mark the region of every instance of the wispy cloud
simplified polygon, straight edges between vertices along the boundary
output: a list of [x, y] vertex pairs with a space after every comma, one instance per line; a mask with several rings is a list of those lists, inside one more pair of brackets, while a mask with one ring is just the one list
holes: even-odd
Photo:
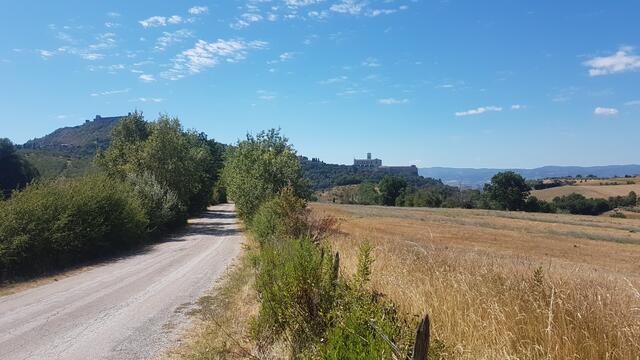
[[384, 105], [396, 105], [405, 104], [409, 103], [409, 100], [405, 98], [401, 99], [391, 98], [384, 98], [378, 100], [378, 103]]
[[266, 48], [269, 43], [262, 41], [246, 41], [239, 39], [225, 40], [219, 39], [214, 42], [208, 42], [201, 40], [197, 41], [194, 47], [180, 53], [172, 60], [173, 66], [162, 74], [163, 77], [172, 80], [177, 80], [187, 75], [199, 73], [205, 69], [217, 66], [220, 62], [235, 63], [244, 60], [250, 50], [257, 50]]
[[150, 74], [143, 74], [139, 76], [139, 79], [144, 82], [153, 82], [156, 80], [154, 76]]
[[194, 15], [198, 15], [208, 13], [208, 11], [209, 11], [207, 6], [192, 6], [188, 11], [189, 14]]
[[486, 107], [481, 107], [474, 109], [469, 110], [455, 113], [455, 116], [460, 117], [478, 115], [489, 112], [500, 112], [504, 109], [502, 107], [494, 106], [484, 106]]
[[268, 101], [272, 101], [276, 99], [277, 95], [275, 92], [273, 92], [265, 90], [258, 90], [257, 93], [260, 100]]
[[361, 14], [367, 3], [363, 1], [347, 0], [341, 0], [340, 3], [334, 4], [330, 6], [330, 10], [335, 12], [344, 14], [357, 15]]
[[629, 106], [640, 106], [640, 100], [632, 100], [634, 101], [629, 101], [624, 103], [624, 105]]
[[186, 29], [181, 29], [174, 32], [163, 32], [163, 35], [157, 39], [155, 49], [159, 51], [165, 50], [169, 46], [173, 44], [178, 43], [184, 40], [193, 36], [192, 32]]
[[138, 98], [130, 100], [130, 102], [142, 102], [146, 103], [148, 102], [155, 103], [159, 103], [164, 101], [164, 99], [162, 98], [144, 97], [138, 97]]
[[627, 72], [640, 70], [640, 57], [632, 53], [634, 49], [631, 47], [626, 46], [620, 48], [616, 53], [608, 56], [596, 57], [585, 62], [584, 65], [589, 67], [589, 75], [593, 77]]
[[606, 116], [613, 116], [618, 115], [619, 111], [618, 109], [614, 108], [601, 107], [597, 107], [596, 109], [595, 107], [594, 113], [595, 115]]
[[525, 105], [517, 104], [513, 104], [515, 105], [511, 105], [511, 110], [521, 110], [526, 108], [526, 106]]
[[361, 63], [362, 66], [369, 67], [380, 67], [381, 65], [377, 59], [373, 57], [369, 57]]
[[169, 17], [161, 16], [153, 16], [138, 22], [145, 28], [150, 28], [155, 27], [166, 26], [169, 24], [178, 24], [182, 22], [182, 17], [178, 15], [174, 15]]
[[320, 84], [325, 85], [339, 83], [346, 82], [344, 81], [348, 80], [348, 77], [343, 75], [344, 76], [340, 76], [331, 78], [324, 80], [319, 81]]
[[103, 96], [115, 95], [116, 94], [128, 93], [130, 90], [128, 87], [127, 89], [111, 90], [104, 91], [100, 92], [95, 92], [90, 94], [90, 96], [94, 97]]
[[53, 56], [54, 56], [55, 53], [51, 51], [45, 50], [38, 50], [39, 55], [45, 60]]

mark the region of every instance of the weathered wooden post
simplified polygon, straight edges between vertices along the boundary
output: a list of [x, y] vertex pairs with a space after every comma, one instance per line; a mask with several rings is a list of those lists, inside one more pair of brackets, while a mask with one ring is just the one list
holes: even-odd
[[339, 271], [339, 263], [340, 261], [339, 252], [336, 252], [334, 259], [332, 270], [332, 284], [334, 288], [337, 286]]
[[416, 334], [416, 338], [414, 346], [413, 355], [413, 360], [427, 360], [429, 346], [430, 336], [430, 323], [429, 316], [427, 313], [420, 323], [417, 329]]

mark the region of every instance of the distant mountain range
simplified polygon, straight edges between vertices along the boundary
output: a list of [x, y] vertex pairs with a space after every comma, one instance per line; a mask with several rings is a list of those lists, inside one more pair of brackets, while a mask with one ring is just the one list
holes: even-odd
[[509, 170], [520, 174], [527, 179], [539, 179], [557, 177], [564, 177], [581, 175], [584, 176], [593, 175], [597, 177], [608, 177], [630, 175], [640, 175], [640, 165], [609, 165], [607, 166], [594, 166], [590, 167], [568, 166], [547, 166], [531, 169], [496, 169], [482, 168], [478, 169], [470, 168], [452, 168], [442, 167], [420, 168], [419, 173], [421, 176], [441, 179], [445, 184], [457, 186], [464, 186], [476, 188], [481, 187], [491, 179], [496, 173]]

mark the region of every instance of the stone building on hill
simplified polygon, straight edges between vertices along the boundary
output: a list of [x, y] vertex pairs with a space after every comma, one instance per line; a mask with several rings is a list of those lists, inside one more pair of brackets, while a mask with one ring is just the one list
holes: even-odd
[[393, 175], [412, 176], [418, 176], [418, 170], [415, 165], [407, 166], [382, 166], [382, 159], [373, 159], [371, 153], [367, 153], [367, 159], [354, 159], [353, 166], [357, 168], [370, 168]]

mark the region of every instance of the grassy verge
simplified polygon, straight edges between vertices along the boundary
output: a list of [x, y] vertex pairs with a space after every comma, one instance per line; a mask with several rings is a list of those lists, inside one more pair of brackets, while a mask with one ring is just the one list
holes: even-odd
[[254, 357], [256, 346], [250, 335], [250, 321], [258, 313], [259, 305], [255, 288], [255, 271], [251, 262], [251, 258], [257, 251], [255, 243], [249, 239], [241, 256], [217, 286], [206, 295], [199, 299], [197, 309], [191, 314], [197, 318], [196, 326], [185, 336], [180, 345], [163, 355], [161, 359], [182, 360], [229, 359], [244, 359]]

